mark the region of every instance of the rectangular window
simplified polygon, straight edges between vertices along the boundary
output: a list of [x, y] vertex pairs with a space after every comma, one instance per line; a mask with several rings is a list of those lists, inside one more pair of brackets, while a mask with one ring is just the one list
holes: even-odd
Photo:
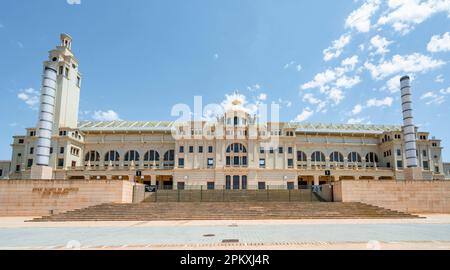
[[59, 68], [59, 74], [62, 75], [63, 75], [63, 68], [65, 67], [61, 66]]
[[199, 146], [198, 151], [199, 153], [203, 153], [203, 146]]
[[226, 165], [228, 166], [232, 165], [231, 164], [230, 156], [227, 156], [226, 159]]
[[194, 147], [193, 146], [189, 146], [189, 153], [193, 153], [194, 151]]
[[23, 144], [24, 143], [24, 139], [19, 139], [18, 142], [19, 144]]
[[232, 189], [231, 188], [231, 176], [229, 175], [226, 176], [226, 181], [225, 188], [228, 190]]
[[401, 156], [401, 150], [399, 149], [397, 149], [397, 156]]
[[81, 83], [81, 79], [78, 75], [77, 80], [77, 86], [80, 87]]
[[258, 182], [258, 189], [261, 190], [265, 190], [266, 188], [266, 183], [264, 182]]
[[179, 149], [179, 153], [184, 153], [184, 146], [180, 146]]
[[69, 77], [69, 68], [66, 67], [65, 70], [65, 76], [68, 77]]
[[274, 152], [274, 150], [272, 146], [269, 151], [270, 154], [273, 154]]
[[54, 153], [53, 152], [53, 147], [50, 147], [50, 154]]
[[212, 158], [208, 158], [207, 162], [208, 168], [210, 168], [214, 166], [214, 159]]
[[20, 165], [16, 165], [16, 172], [19, 172], [21, 170]]
[[71, 163], [72, 168], [76, 167], [76, 161], [72, 161], [72, 165]]
[[279, 147], [278, 150], [279, 153], [282, 154], [284, 150], [283, 151], [283, 147]]
[[397, 163], [397, 167], [399, 168], [403, 168], [403, 164], [402, 160], [398, 160]]
[[288, 168], [293, 168], [293, 159], [288, 159]]
[[4, 170], [0, 169], [0, 178], [3, 174], [3, 171]]
[[427, 151], [425, 150], [423, 150], [423, 157], [426, 157], [427, 155]]
[[437, 166], [435, 166], [435, 173], [439, 173], [439, 167]]
[[265, 168], [265, 159], [260, 159], [259, 162], [259, 167], [261, 168]]
[[240, 164], [239, 159], [239, 158], [240, 157], [236, 156], [235, 155], [233, 165], [239, 165]]
[[241, 184], [242, 186], [241, 185], [242, 190], [246, 190], [247, 188], [247, 175], [246, 177], [245, 175], [241, 177]]
[[64, 165], [64, 159], [58, 159], [58, 167], [63, 167]]
[[429, 162], [427, 161], [423, 161], [423, 167], [425, 170], [429, 170]]
[[30, 151], [31, 156], [34, 152], [34, 147], [31, 147], [30, 150]]
[[293, 152], [293, 148], [292, 147], [288, 147], [288, 154], [292, 154]]
[[60, 154], [63, 154], [64, 152], [64, 147], [60, 147]]
[[260, 153], [263, 154], [265, 153], [264, 147], [260, 147]]
[[247, 166], [247, 156], [243, 156], [242, 159], [242, 164], [243, 166]]
[[293, 190], [294, 188], [294, 182], [287, 182], [287, 189], [289, 190]]
[[183, 182], [178, 182], [177, 185], [177, 189], [180, 190], [184, 190], [185, 188], [185, 183]]
[[208, 152], [211, 153], [213, 153], [213, 146], [209, 146], [208, 148]]
[[33, 164], [33, 159], [28, 159], [27, 164], [27, 168], [31, 168]]
[[184, 158], [179, 158], [178, 161], [178, 166], [179, 168], [183, 168], [184, 166]]
[[210, 190], [214, 190], [215, 188], [215, 183], [213, 182], [207, 182], [207, 189]]
[[240, 176], [238, 175], [234, 175], [233, 178], [233, 189], [235, 190], [239, 190], [240, 188]]

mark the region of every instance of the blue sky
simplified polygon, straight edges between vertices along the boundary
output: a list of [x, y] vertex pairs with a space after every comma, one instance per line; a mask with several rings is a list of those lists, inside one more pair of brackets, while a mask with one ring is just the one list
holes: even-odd
[[9, 159], [11, 138], [15, 134], [24, 134], [24, 128], [34, 126], [37, 119], [36, 103], [41, 81], [42, 61], [46, 60], [47, 52], [58, 44], [60, 32], [69, 33], [74, 39], [72, 48], [79, 61], [83, 79], [80, 107], [80, 119], [172, 120], [171, 109], [175, 103], [193, 104], [194, 95], [203, 96], [203, 103], [220, 103], [235, 90], [245, 96], [248, 104], [277, 102], [281, 104], [280, 120], [334, 123], [402, 124], [398, 85], [399, 76], [405, 74], [412, 76], [413, 95], [416, 123], [420, 128], [443, 140], [444, 160], [450, 160], [449, 116], [450, 88], [450, 0], [362, 0], [358, 1], [238, 0], [217, 1], [183, 0], [144, 0], [122, 1], [78, 0], [1, 0], [0, 8], [0, 118], [2, 126], [0, 134], [0, 159]]

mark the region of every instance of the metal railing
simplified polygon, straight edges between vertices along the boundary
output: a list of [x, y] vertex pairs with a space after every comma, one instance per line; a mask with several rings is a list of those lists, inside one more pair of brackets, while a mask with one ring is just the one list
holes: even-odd
[[[202, 186], [190, 186], [189, 188], [173, 190], [174, 189], [164, 189], [164, 187], [157, 188], [155, 192], [147, 192], [145, 196], [145, 201], [148, 202], [252, 202], [250, 201], [259, 202], [269, 201], [276, 202], [317, 202], [321, 201], [320, 198], [314, 195], [313, 186], [300, 186], [295, 189], [289, 189], [285, 186], [279, 186], [274, 185], [270, 186], [266, 186], [263, 190], [261, 186], [249, 186], [245, 189], [233, 189], [233, 185], [229, 190], [227, 186], [217, 186], [213, 189]], [[171, 188], [171, 186], [167, 186], [166, 188]]]

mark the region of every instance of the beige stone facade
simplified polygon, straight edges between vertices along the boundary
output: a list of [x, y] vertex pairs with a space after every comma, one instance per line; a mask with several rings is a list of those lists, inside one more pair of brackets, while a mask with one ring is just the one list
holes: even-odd
[[[68, 180], [82, 179], [89, 180], [128, 180], [168, 188], [252, 189], [261, 188], [295, 188], [346, 179], [359, 180], [405, 180], [405, 151], [402, 127], [382, 125], [318, 124], [263, 121], [240, 108], [239, 100], [233, 101], [234, 107], [226, 111], [213, 121], [164, 122], [156, 121], [105, 121], [101, 122], [87, 121], [76, 124], [81, 76], [67, 35], [62, 35], [62, 45], [50, 52], [49, 59], [59, 65], [57, 76], [58, 86], [69, 85], [57, 91], [54, 129], [52, 133], [49, 165], [52, 169], [52, 178]], [[31, 172], [36, 159], [37, 128], [28, 128], [25, 135], [14, 136], [12, 144], [12, 158], [8, 178], [13, 179], [33, 179]], [[418, 160], [424, 180], [444, 179], [444, 170], [441, 155], [441, 141], [432, 137], [428, 132], [416, 130]], [[61, 103], [62, 99], [75, 101], [69, 104]], [[60, 96], [77, 95], [68, 99]]]
[[333, 187], [334, 189], [334, 200], [341, 202], [361, 202], [382, 207], [399, 211], [414, 213], [450, 213], [450, 181], [359, 181], [344, 180], [335, 183]]
[[53, 214], [81, 208], [87, 207], [104, 203], [133, 203], [133, 183], [126, 181], [96, 180], [4, 180], [0, 182], [0, 216], [37, 216]]

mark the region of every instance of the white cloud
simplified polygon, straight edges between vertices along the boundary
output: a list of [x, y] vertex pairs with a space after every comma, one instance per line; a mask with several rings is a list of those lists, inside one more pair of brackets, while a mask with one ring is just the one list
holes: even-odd
[[432, 91], [428, 91], [430, 92], [427, 92], [420, 97], [421, 100], [425, 100], [425, 104], [428, 105], [436, 104], [437, 105], [441, 104], [445, 101], [445, 97], [443, 95], [439, 95]]
[[348, 119], [347, 124], [362, 124], [360, 123], [370, 124], [370, 121], [367, 121], [367, 118], [362, 117], [360, 118], [352, 118]]
[[267, 98], [267, 94], [266, 93], [262, 93], [258, 95], [257, 99], [263, 101], [265, 101]]
[[355, 66], [359, 61], [359, 59], [357, 55], [354, 55], [354, 56], [344, 59], [341, 63], [342, 66], [346, 66], [350, 67], [351, 71], [352, 70], [356, 67]]
[[437, 13], [442, 12], [446, 12], [450, 14], [450, 0], [423, 0], [425, 1], [417, 0], [388, 0], [388, 11], [383, 14], [379, 19], [377, 25], [391, 25], [395, 31], [405, 34], [414, 29], [414, 26], [420, 24]]
[[[386, 88], [392, 93], [396, 93], [400, 91], [400, 80], [402, 76], [403, 75], [397, 75], [393, 77], [386, 82]], [[414, 82], [415, 77], [413, 75], [409, 75], [411, 83], [413, 80]]]
[[69, 5], [77, 5], [81, 4], [81, 0], [66, 0]]
[[388, 40], [384, 37], [382, 37], [378, 35], [377, 35], [373, 37], [372, 37], [370, 41], [371, 47], [370, 45], [370, 49], [375, 49], [375, 54], [378, 54], [383, 55], [389, 52], [388, 46], [394, 42]]
[[302, 122], [310, 118], [314, 113], [309, 107], [308, 107], [304, 109], [300, 114], [296, 116], [295, 121], [300, 122]]
[[27, 104], [30, 108], [35, 110], [37, 109], [37, 105], [39, 102], [40, 93], [32, 88], [27, 88], [29, 89], [20, 90], [17, 96], [18, 98]]
[[261, 88], [260, 84], [256, 83], [258, 84], [255, 84], [251, 86], [247, 86], [247, 90], [251, 91], [249, 92], [254, 92], [260, 90]]
[[440, 67], [446, 63], [441, 60], [435, 60], [428, 56], [423, 55], [418, 53], [413, 54], [403, 56], [399, 55], [393, 56], [392, 60], [382, 62], [377, 65], [367, 62], [364, 64], [365, 68], [369, 70], [373, 79], [379, 80], [391, 75], [402, 72], [405, 73], [426, 72], [433, 69]]
[[279, 97], [278, 102], [281, 106], [291, 107], [292, 106], [292, 102], [289, 100], [284, 100], [280, 98]]
[[336, 105], [340, 103], [344, 98], [344, 96], [342, 90], [335, 88], [334, 88], [330, 90], [328, 94], [328, 98], [332, 100]]
[[359, 76], [356, 76], [352, 78], [350, 78], [344, 75], [336, 80], [336, 87], [341, 88], [351, 88], [357, 84], [361, 82], [361, 80]]
[[377, 98], [370, 99], [367, 101], [367, 105], [366, 105], [368, 108], [373, 107], [388, 107], [392, 106], [393, 100], [393, 98], [391, 97], [387, 97], [383, 99], [375, 99]]
[[358, 115], [357, 114], [361, 113], [361, 112], [363, 108], [364, 107], [360, 104], [357, 104], [357, 106], [356, 104], [352, 110], [352, 114], [354, 115]]
[[430, 41], [427, 46], [427, 50], [431, 52], [443, 52], [450, 51], [450, 34], [448, 31], [441, 36], [437, 35], [432, 36], [431, 40]]
[[445, 95], [450, 94], [450, 87], [446, 88], [448, 89], [442, 89], [441, 88], [440, 93]]
[[216, 61], [219, 57], [219, 56], [217, 53], [213, 55], [213, 57]]
[[297, 65], [296, 67], [297, 71], [301, 72], [300, 71], [302, 70], [302, 66], [301, 65]]
[[284, 65], [283, 69], [287, 69], [296, 63], [294, 62], [296, 61], [290, 61], [290, 62]]
[[314, 105], [314, 104], [318, 104], [322, 102], [323, 101], [319, 99], [314, 97], [315, 96], [311, 93], [306, 93], [305, 95], [304, 93], [302, 100], [305, 102], [307, 102]]
[[114, 111], [113, 110], [103, 111], [99, 110], [101, 111], [95, 111], [93, 116], [92, 117], [94, 120], [99, 121], [116, 121], [120, 120], [119, 115]]
[[345, 28], [354, 28], [360, 32], [369, 32], [371, 27], [371, 18], [374, 14], [379, 8], [380, 4], [380, 0], [366, 0], [360, 7], [352, 12], [347, 18], [345, 24]]
[[324, 58], [324, 61], [328, 61], [334, 58], [338, 58], [342, 53], [344, 48], [350, 43], [351, 39], [351, 35], [349, 34], [344, 34], [338, 39], [334, 41], [333, 40], [332, 46], [329, 47], [323, 51]]
[[436, 75], [435, 82], [438, 83], [443, 83], [444, 82], [444, 78], [442, 74], [441, 74], [437, 76]]
[[301, 88], [302, 89], [322, 88], [327, 84], [334, 81], [336, 79], [337, 75], [335, 71], [328, 69], [324, 72], [316, 74], [313, 80], [309, 82], [302, 85]]

